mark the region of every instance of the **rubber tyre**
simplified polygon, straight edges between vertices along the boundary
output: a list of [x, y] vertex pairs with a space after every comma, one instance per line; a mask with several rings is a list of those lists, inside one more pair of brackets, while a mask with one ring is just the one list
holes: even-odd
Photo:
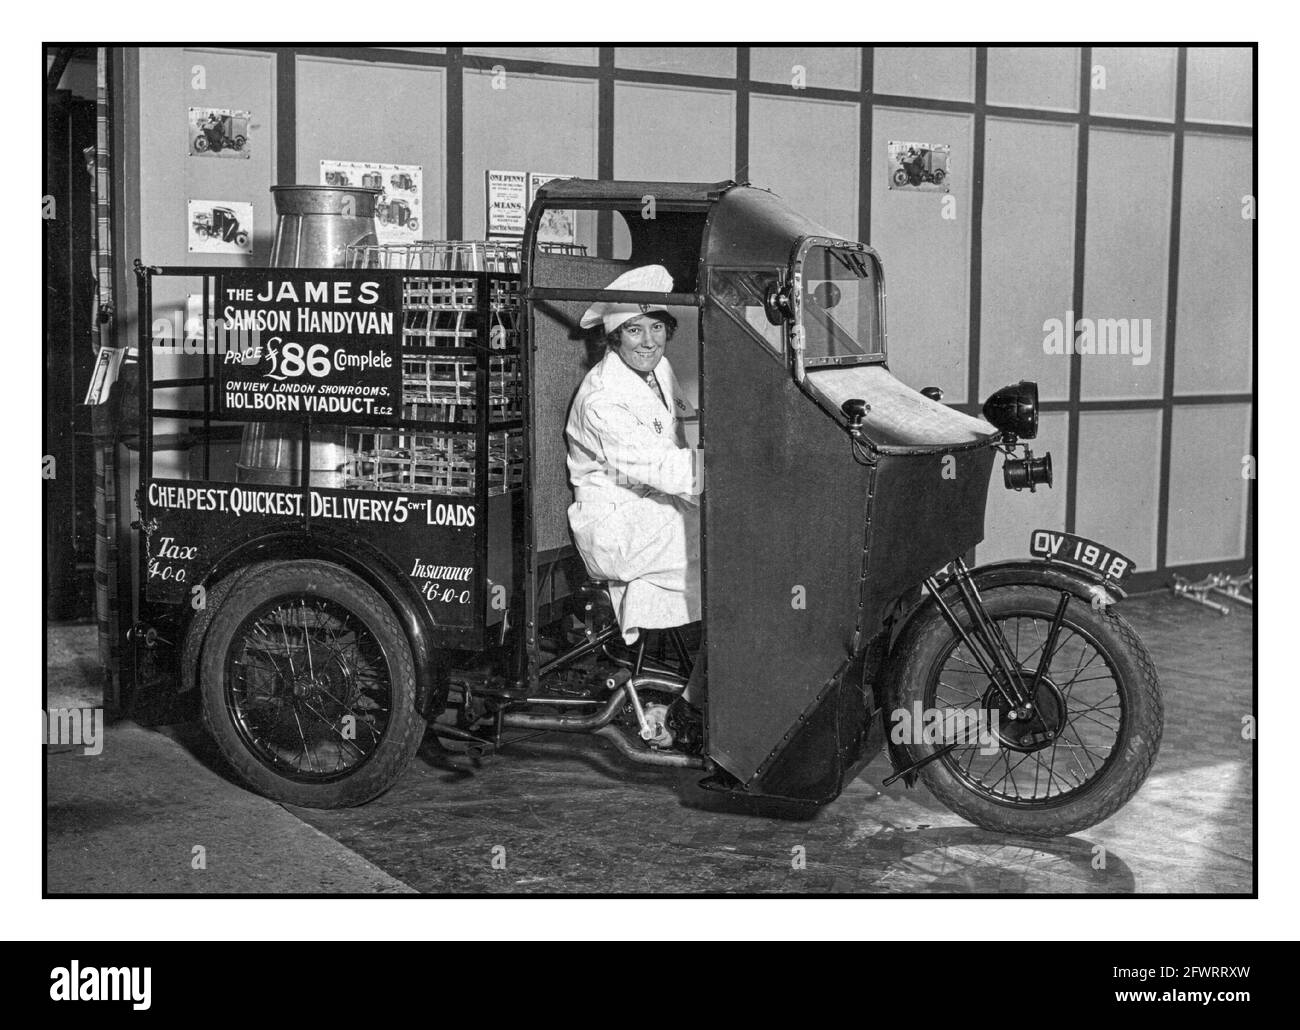
[[200, 153], [208, 151], [210, 146], [209, 141], [205, 135], [200, 135], [195, 137], [194, 142], [195, 150]]
[[902, 169], [897, 169], [893, 174], [893, 184], [900, 187], [908, 184], [909, 180], [907, 172]]
[[[1067, 610], [1065, 624], [1087, 635], [1111, 664], [1125, 713], [1115, 742], [1113, 763], [1066, 800], [1034, 807], [1018, 807], [997, 802], [970, 789], [940, 758], [917, 771], [927, 788], [950, 810], [982, 828], [1010, 834], [1051, 837], [1073, 834], [1102, 822], [1128, 802], [1147, 777], [1158, 752], [1163, 728], [1163, 706], [1156, 669], [1148, 652], [1130, 625], [1110, 605], [1096, 610], [1076, 596]], [[889, 711], [908, 709], [918, 700], [924, 707], [929, 679], [938, 675], [955, 634], [933, 605], [905, 629], [893, 656], [887, 694]], [[982, 591], [983, 602], [992, 620], [1018, 613], [1051, 621], [1061, 592], [1036, 585], [1014, 585]], [[902, 749], [909, 761], [915, 761], [938, 749], [934, 744], [903, 744]], [[969, 618], [961, 611], [961, 621], [965, 627]]]
[[[426, 724], [417, 712], [414, 665], [408, 641], [389, 606], [366, 582], [339, 566], [315, 559], [266, 563], [242, 577], [212, 621], [202, 648], [201, 685], [204, 722], [225, 758], [246, 784], [262, 795], [280, 802], [320, 809], [351, 807], [370, 801], [391, 787], [400, 777], [421, 744]], [[374, 752], [349, 776], [325, 783], [302, 783], [276, 773], [249, 748], [234, 723], [226, 704], [225, 675], [228, 654], [238, 644], [235, 635], [246, 618], [261, 606], [280, 597], [315, 596], [347, 608], [363, 622], [381, 646], [389, 665], [391, 700], [389, 724]]]
[[221, 610], [230, 594], [243, 579], [273, 563], [261, 562], [242, 567], [207, 586], [204, 607], [196, 612], [190, 621], [183, 642], [181, 660], [181, 693], [188, 692], [198, 685], [201, 677], [201, 655], [212, 621]]

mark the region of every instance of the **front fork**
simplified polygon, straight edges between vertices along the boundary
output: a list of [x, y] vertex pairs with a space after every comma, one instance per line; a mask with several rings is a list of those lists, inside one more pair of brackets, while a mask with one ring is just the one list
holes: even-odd
[[1027, 684], [1017, 658], [1000, 630], [989, 617], [964, 559], [959, 558], [952, 564], [953, 572], [950, 580], [955, 583], [964, 606], [970, 618], [971, 628], [967, 631], [942, 595], [943, 587], [933, 575], [925, 580], [925, 587], [934, 599], [946, 621], [974, 657], [977, 663], [1007, 704], [1010, 719], [1027, 719], [1033, 716], [1035, 699], [1039, 685], [1049, 666], [1071, 596], [1068, 592], [1062, 591], [1037, 667]]
[[[935, 576], [928, 577], [924, 584], [946, 621], [1006, 703], [1009, 720], [1033, 719], [1038, 688], [1049, 667], [1071, 597], [1068, 591], [1062, 591], [1037, 665], [1029, 682], [1025, 682], [1024, 671], [1000, 629], [989, 616], [964, 559], [958, 558], [951, 566], [952, 574], [942, 585]], [[957, 740], [892, 773], [883, 781], [886, 786], [945, 756], [957, 746]], [[955, 584], [971, 623], [969, 631], [941, 594], [950, 582]]]

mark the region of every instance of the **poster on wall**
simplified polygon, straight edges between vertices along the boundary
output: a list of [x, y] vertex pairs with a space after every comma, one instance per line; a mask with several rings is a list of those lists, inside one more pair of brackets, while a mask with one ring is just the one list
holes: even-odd
[[488, 170], [486, 174], [487, 190], [487, 234], [489, 239], [503, 237], [521, 238], [524, 232], [528, 207], [528, 174], [523, 172]]
[[248, 159], [251, 155], [250, 125], [252, 116], [249, 111], [202, 107], [189, 107], [188, 112], [188, 152], [190, 156], [209, 158], [237, 158]]
[[949, 161], [951, 145], [901, 141], [888, 141], [889, 162], [887, 166], [889, 177], [889, 189], [923, 192], [950, 192], [950, 172]]
[[[565, 244], [572, 244], [576, 242], [576, 210], [552, 210], [545, 211], [538, 228], [538, 241]], [[574, 177], [547, 173], [530, 172], [528, 179], [528, 209], [530, 209], [540, 188], [551, 180]]]
[[381, 244], [410, 243], [419, 240], [423, 199], [422, 166], [333, 160], [321, 160], [320, 185], [347, 186], [380, 189], [375, 216], [378, 240]]
[[188, 249], [189, 253], [252, 254], [253, 208], [252, 202], [221, 200], [192, 200], [188, 201], [187, 221], [188, 225]]

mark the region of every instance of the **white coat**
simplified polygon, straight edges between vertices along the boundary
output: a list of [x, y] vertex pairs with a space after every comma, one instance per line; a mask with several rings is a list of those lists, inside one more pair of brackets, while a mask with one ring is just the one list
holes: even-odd
[[687, 447], [682, 419], [693, 414], [667, 359], [661, 359], [654, 372], [668, 408], [639, 373], [628, 367], [613, 349], [587, 373], [575, 397], [567, 423], [568, 467], [576, 499], [567, 512], [576, 544], [590, 574], [606, 580], [625, 641], [634, 642], [639, 630], [677, 626], [701, 619], [699, 498], [702, 488], [700, 451]]

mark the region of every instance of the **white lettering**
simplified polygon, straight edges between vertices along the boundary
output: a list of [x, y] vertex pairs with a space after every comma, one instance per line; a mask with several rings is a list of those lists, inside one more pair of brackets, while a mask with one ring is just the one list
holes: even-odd
[[56, 1001], [131, 1001], [134, 1010], [148, 1010], [151, 1005], [151, 967], [89, 967], [83, 970], [75, 959], [68, 967], [57, 967], [51, 970], [50, 998]]

